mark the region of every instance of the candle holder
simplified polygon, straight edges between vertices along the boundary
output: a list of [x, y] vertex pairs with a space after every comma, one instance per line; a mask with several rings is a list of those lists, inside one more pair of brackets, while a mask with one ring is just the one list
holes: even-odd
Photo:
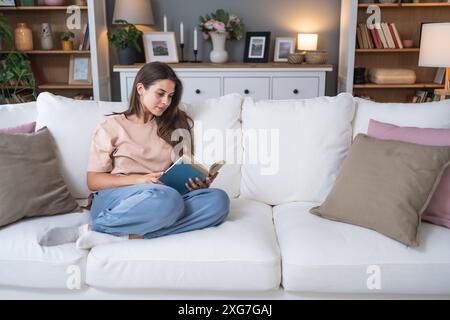
[[200, 63], [203, 61], [197, 60], [197, 58], [198, 50], [193, 50], [194, 52], [194, 60], [190, 62], [195, 63]]
[[181, 58], [180, 63], [184, 63], [188, 61], [186, 60], [184, 60], [184, 43], [180, 43], [180, 46], [179, 44], [181, 51]]

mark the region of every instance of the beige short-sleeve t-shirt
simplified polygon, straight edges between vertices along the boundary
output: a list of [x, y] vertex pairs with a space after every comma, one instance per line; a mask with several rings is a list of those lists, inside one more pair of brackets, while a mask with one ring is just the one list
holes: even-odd
[[126, 118], [122, 113], [118, 115], [108, 116], [105, 120], [98, 125], [94, 132], [91, 143], [89, 160], [88, 165], [88, 171], [95, 172], [106, 172], [117, 175], [140, 174], [147, 174], [153, 172], [160, 172], [166, 170], [172, 163], [171, 156], [172, 146], [166, 142], [157, 135], [157, 124], [154, 118], [143, 124], [136, 123]]

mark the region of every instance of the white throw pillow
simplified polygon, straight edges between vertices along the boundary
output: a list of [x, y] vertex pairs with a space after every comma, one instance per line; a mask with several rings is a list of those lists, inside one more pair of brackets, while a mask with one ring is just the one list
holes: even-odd
[[301, 100], [271, 101], [255, 101], [249, 98], [244, 101], [242, 114], [243, 128], [244, 163], [242, 168], [241, 191], [241, 197], [261, 201], [267, 204], [276, 205], [288, 202], [303, 201], [309, 201], [320, 202], [324, 200], [331, 188], [351, 144], [352, 134], [351, 122], [354, 115], [354, 100], [350, 94], [341, 94], [336, 97], [323, 97]]
[[36, 120], [37, 114], [36, 102], [27, 102], [29, 103], [12, 104], [0, 105], [0, 129], [4, 128], [15, 127], [24, 124], [33, 122]]
[[405, 126], [427, 128], [450, 128], [450, 100], [446, 100], [438, 102], [422, 103], [418, 104], [406, 103], [378, 103], [358, 98], [355, 98], [356, 106], [356, 112], [353, 127], [354, 127], [353, 138], [359, 133], [367, 133], [369, 123], [370, 119], [392, 124], [399, 126]]
[[72, 195], [76, 198], [86, 198], [90, 192], [87, 186], [86, 175], [92, 135], [97, 125], [103, 120], [104, 116], [113, 112], [119, 112], [127, 109], [126, 104], [122, 103], [76, 100], [55, 95], [46, 92], [39, 95], [37, 101], [38, 116], [37, 119], [37, 129], [47, 126], [54, 137], [57, 147], [57, 154], [60, 161], [61, 168], [64, 179]]
[[221, 169], [218, 176], [211, 186], [211, 187], [225, 190], [230, 198], [237, 198], [239, 193], [241, 174], [242, 152], [242, 135], [241, 118], [242, 96], [238, 94], [231, 94], [217, 98], [214, 98], [199, 102], [188, 104], [186, 103], [181, 105], [181, 109], [185, 111], [194, 121], [194, 127], [193, 131], [194, 141], [194, 151], [196, 158], [207, 164], [211, 164], [217, 161], [225, 160], [227, 164]]

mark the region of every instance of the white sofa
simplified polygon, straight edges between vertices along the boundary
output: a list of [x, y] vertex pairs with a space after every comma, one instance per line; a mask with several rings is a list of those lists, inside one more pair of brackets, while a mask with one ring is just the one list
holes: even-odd
[[[230, 215], [221, 226], [149, 240], [135, 240], [96, 247], [89, 251], [76, 249], [74, 243], [51, 247], [42, 247], [36, 242], [39, 235], [53, 226], [76, 226], [89, 221], [89, 211], [21, 220], [0, 229], [0, 298], [7, 299], [231, 299], [374, 298], [422, 297], [429, 298], [450, 298], [450, 230], [424, 222], [420, 229], [420, 247], [411, 248], [368, 229], [323, 219], [309, 213], [310, 208], [321, 203], [329, 192], [354, 137], [358, 132], [366, 132], [369, 119], [410, 126], [450, 128], [450, 101], [418, 105], [404, 104], [379, 104], [357, 99], [347, 94], [306, 100], [274, 101], [253, 101], [234, 94], [183, 107], [196, 121], [194, 137], [197, 152], [208, 150], [212, 141], [223, 138], [225, 133], [232, 137], [223, 141], [225, 156], [229, 164], [224, 168], [213, 186], [223, 188], [232, 199]], [[79, 101], [42, 93], [36, 103], [0, 106], [0, 128], [11, 127], [36, 120], [38, 127], [47, 126], [55, 138], [63, 176], [72, 194], [83, 204], [89, 192], [86, 186], [86, 171], [90, 137], [95, 127], [107, 113], [127, 109], [122, 103]], [[272, 149], [263, 146], [268, 140]], [[255, 150], [262, 150], [255, 159]]]

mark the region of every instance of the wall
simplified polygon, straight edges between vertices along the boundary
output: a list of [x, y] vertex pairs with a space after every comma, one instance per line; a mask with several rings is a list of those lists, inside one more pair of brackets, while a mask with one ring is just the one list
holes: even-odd
[[[156, 30], [163, 30], [163, 16], [166, 15], [168, 20], [168, 31], [175, 31], [177, 42], [179, 38], [179, 23], [183, 20], [185, 33], [185, 58], [193, 59], [192, 49], [193, 45], [193, 28], [199, 24], [199, 16], [213, 12], [221, 8], [240, 17], [246, 26], [246, 31], [271, 31], [271, 46], [269, 58], [273, 61], [274, 42], [276, 37], [295, 37], [298, 32], [319, 33], [318, 49], [329, 51], [329, 63], [334, 65], [334, 71], [327, 76], [326, 95], [336, 95], [337, 67], [339, 51], [340, 0], [225, 0], [152, 0], [153, 11], [156, 25], [152, 27]], [[244, 51], [245, 39], [238, 41], [227, 41], [227, 49], [229, 53], [229, 61], [242, 62]], [[208, 63], [211, 49], [211, 42], [203, 40], [199, 31], [198, 47], [199, 51], [199, 58]], [[120, 84], [118, 74], [113, 73], [111, 68], [112, 82], [112, 95], [114, 101], [120, 101]], [[115, 0], [107, 0], [107, 15], [108, 27], [110, 30]], [[116, 51], [111, 47], [111, 65], [117, 64]]]

